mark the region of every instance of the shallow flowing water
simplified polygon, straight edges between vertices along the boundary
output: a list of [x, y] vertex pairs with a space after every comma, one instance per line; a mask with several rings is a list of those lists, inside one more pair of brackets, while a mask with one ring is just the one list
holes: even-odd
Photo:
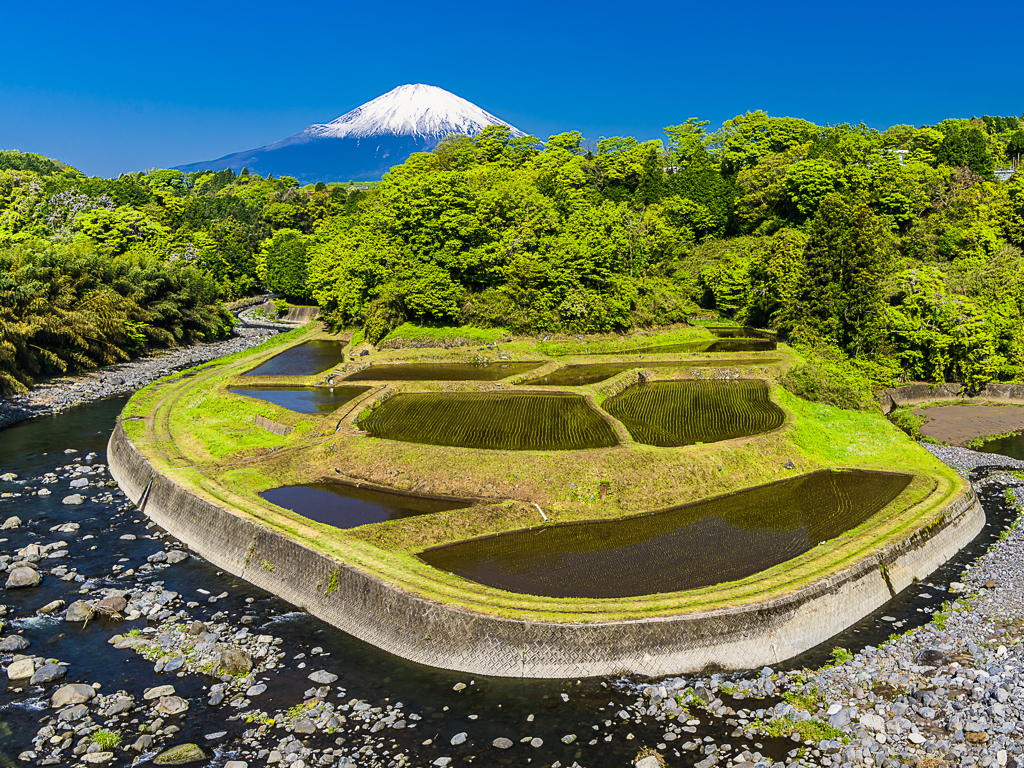
[[[587, 768], [624, 768], [641, 747], [659, 743], [664, 729], [650, 717], [641, 724], [615, 719], [616, 711], [635, 702], [638, 678], [539, 681], [478, 677], [424, 667], [396, 658], [327, 625], [279, 599], [194, 558], [132, 579], [110, 579], [110, 565], [124, 557], [135, 568], [167, 544], [137, 511], [91, 502], [73, 508], [60, 504], [68, 491], [66, 479], [59, 481], [50, 497], [26, 496], [0, 501], [0, 516], [18, 515], [26, 524], [0, 535], [6, 553], [32, 542], [69, 541], [70, 556], [61, 563], [76, 566], [84, 582], [65, 582], [47, 575], [40, 587], [5, 593], [4, 636], [19, 632], [33, 644], [27, 652], [57, 658], [69, 664], [66, 682], [99, 682], [106, 693], [123, 688], [140, 699], [144, 688], [171, 682], [192, 707], [180, 723], [179, 741], [204, 742], [204, 734], [228, 730], [227, 746], [209, 766], [219, 766], [237, 752], [238, 739], [251, 725], [230, 720], [232, 710], [207, 706], [203, 688], [214, 680], [154, 673], [153, 664], [127, 650], [119, 651], [106, 643], [111, 636], [145, 626], [145, 621], [120, 624], [101, 619], [84, 626], [34, 614], [35, 609], [54, 599], [77, 600], [79, 589], [89, 584], [117, 587], [158, 583], [201, 605], [191, 613], [203, 621], [222, 611], [236, 622], [241, 615], [252, 616], [251, 630], [281, 637], [288, 652], [289, 666], [269, 671], [269, 689], [258, 701], [263, 709], [290, 707], [302, 701], [309, 671], [323, 668], [338, 675], [345, 698], [362, 698], [375, 706], [402, 701], [407, 710], [424, 716], [417, 728], [393, 733], [388, 742], [416, 756], [415, 765], [428, 765], [441, 756], [452, 756], [458, 765], [472, 753], [477, 765], [571, 765], [574, 759]], [[22, 482], [84, 458], [89, 450], [98, 453], [91, 463], [104, 463], [105, 444], [124, 399], [80, 407], [59, 416], [39, 419], [3, 430], [0, 442], [0, 472], [17, 472], [20, 480], [0, 486], [4, 491], [25, 490]], [[820, 664], [836, 644], [855, 650], [931, 619], [929, 614], [949, 597], [944, 587], [1004, 529], [1013, 516], [996, 486], [979, 493], [990, 519], [981, 536], [924, 584], [914, 585], [853, 628], [787, 665]], [[54, 685], [17, 693], [8, 688], [0, 693], [0, 765], [14, 765], [50, 711], [39, 702]], [[732, 728], [703, 718], [695, 736], [729, 741]], [[793, 746], [787, 741], [761, 739], [763, 754], [780, 756]], [[76, 534], [50, 533], [49, 528], [72, 520], [82, 525]], [[516, 743], [505, 753], [485, 746], [501, 735]], [[693, 755], [675, 756], [671, 746], [666, 753], [672, 765], [692, 765]], [[292, 657], [318, 646], [327, 654], [295, 662]], [[453, 748], [449, 740], [460, 731], [468, 733], [467, 743]], [[316, 735], [309, 742], [334, 746], [336, 736]], [[201, 592], [230, 595], [211, 605]], [[526, 736], [543, 739], [541, 748], [519, 742]], [[567, 745], [559, 740], [565, 734], [578, 734], [577, 742]], [[131, 754], [118, 755], [117, 766], [131, 763]], [[124, 534], [137, 535], [137, 541], [121, 540]], [[468, 685], [463, 691], [452, 690], [460, 682]], [[250, 767], [265, 762], [250, 759]]]

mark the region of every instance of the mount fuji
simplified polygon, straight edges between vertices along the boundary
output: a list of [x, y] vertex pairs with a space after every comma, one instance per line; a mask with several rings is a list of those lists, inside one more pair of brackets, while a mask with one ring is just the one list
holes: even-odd
[[514, 137], [526, 136], [523, 132], [468, 101], [438, 87], [424, 84], [410, 84], [400, 86], [328, 123], [311, 125], [299, 132], [280, 141], [258, 148], [225, 156], [216, 160], [188, 164], [175, 168], [186, 172], [231, 169], [237, 172], [244, 167], [260, 175], [293, 176], [303, 183], [380, 179], [389, 168], [405, 161], [412, 153], [431, 150], [446, 136], [452, 134], [476, 135], [489, 125], [507, 125]]

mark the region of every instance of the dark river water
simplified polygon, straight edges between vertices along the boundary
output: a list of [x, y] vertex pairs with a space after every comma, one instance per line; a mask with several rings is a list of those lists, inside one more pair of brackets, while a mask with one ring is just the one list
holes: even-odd
[[[0, 549], [9, 554], [28, 543], [67, 540], [71, 556], [59, 562], [76, 568], [92, 585], [124, 588], [160, 582], [186, 599], [201, 601], [193, 616], [204, 621], [217, 612], [252, 615], [251, 630], [281, 637], [288, 652], [288, 666], [267, 672], [269, 688], [257, 704], [267, 712], [301, 703], [311, 669], [322, 668], [339, 675], [337, 686], [375, 706], [398, 702], [424, 717], [419, 728], [395, 736], [401, 747], [416, 756], [415, 765], [428, 765], [439, 755], [462, 756], [471, 753], [449, 745], [452, 735], [466, 731], [478, 754], [481, 745], [505, 736], [517, 744], [496, 758], [493, 750], [478, 756], [478, 764], [535, 765], [628, 766], [640, 748], [659, 743], [664, 728], [652, 718], [613, 726], [611, 741], [604, 741], [604, 721], [637, 700], [637, 689], [651, 682], [638, 678], [539, 681], [481, 677], [433, 669], [398, 659], [333, 628], [265, 592], [219, 571], [197, 558], [129, 580], [109, 579], [111, 565], [125, 557], [125, 567], [137, 567], [167, 542], [144, 537], [158, 532], [135, 509], [89, 502], [77, 507], [60, 504], [69, 491], [66, 478], [48, 486], [53, 494], [0, 500], [0, 520], [16, 514], [26, 523], [18, 529], [0, 532]], [[118, 624], [97, 620], [84, 627], [34, 613], [36, 609], [57, 598], [72, 603], [83, 584], [47, 576], [40, 587], [6, 592], [3, 636], [20, 631], [32, 644], [27, 652], [68, 662], [67, 682], [101, 683], [103, 693], [124, 689], [141, 699], [143, 689], [171, 681], [154, 673], [152, 664], [128, 650], [115, 650], [106, 640], [144, 622]], [[0, 431], [0, 473], [15, 472], [20, 480], [0, 485], [2, 492], [20, 491], [19, 481], [41, 488], [32, 479], [96, 453], [93, 463], [105, 463], [106, 443], [123, 398], [72, 409], [63, 415], [28, 421]], [[820, 665], [837, 644], [855, 651], [931, 619], [929, 612], [948, 598], [944, 587], [1005, 528], [1012, 516], [996, 487], [981, 494], [990, 522], [976, 541], [928, 581], [905, 590], [900, 596], [835, 639], [783, 666]], [[0, 765], [15, 765], [49, 711], [39, 702], [53, 687], [16, 692], [6, 687], [0, 695]], [[215, 681], [192, 676], [172, 679], [178, 694], [190, 700], [191, 710], [181, 722], [180, 741], [203, 743], [204, 734], [227, 729], [235, 740], [248, 725], [225, 721], [230, 711], [207, 706], [202, 687]], [[330, 654], [306, 669], [297, 669], [292, 656], [318, 646]], [[731, 728], [702, 725], [696, 735], [726, 738]], [[49, 528], [73, 520], [82, 526], [73, 534], [51, 533]], [[793, 746], [762, 739], [766, 756]], [[218, 767], [233, 753], [230, 743], [209, 765]], [[210, 606], [198, 590], [229, 596]], [[691, 765], [698, 758], [688, 754], [671, 760], [672, 765]], [[526, 736], [544, 739], [540, 749], [518, 742]], [[564, 734], [578, 734], [578, 741], [568, 746], [559, 741]], [[600, 723], [602, 739], [592, 747], [589, 743]], [[128, 532], [140, 537], [134, 542], [119, 539]], [[896, 630], [883, 616], [903, 622]], [[460, 681], [469, 687], [459, 693], [452, 689]]]

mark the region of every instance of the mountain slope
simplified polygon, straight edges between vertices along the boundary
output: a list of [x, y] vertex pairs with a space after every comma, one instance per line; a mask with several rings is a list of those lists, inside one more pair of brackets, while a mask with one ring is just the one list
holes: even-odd
[[506, 125], [517, 138], [526, 134], [468, 101], [435, 86], [415, 84], [400, 86], [328, 123], [310, 125], [302, 131], [277, 142], [258, 148], [228, 155], [218, 159], [178, 166], [177, 170], [189, 172], [230, 168], [238, 172], [244, 167], [255, 173], [293, 176], [303, 183], [379, 179], [390, 167], [402, 163], [414, 152], [431, 150], [444, 137], [453, 133], [475, 135], [490, 125]]

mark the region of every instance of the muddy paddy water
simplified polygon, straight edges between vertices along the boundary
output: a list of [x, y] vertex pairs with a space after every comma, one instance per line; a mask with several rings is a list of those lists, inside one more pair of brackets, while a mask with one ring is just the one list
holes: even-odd
[[229, 393], [267, 401], [299, 413], [329, 413], [367, 391], [368, 387], [284, 387], [268, 385], [267, 386], [229, 387]]
[[315, 340], [289, 348], [244, 374], [244, 376], [308, 376], [317, 374], [343, 362], [343, 348], [347, 342], [328, 340]]
[[531, 450], [576, 450], [610, 447], [619, 443], [614, 430], [581, 396], [556, 393], [476, 393], [443, 392], [398, 394], [376, 407], [360, 424], [371, 436], [414, 443], [486, 449]]
[[601, 363], [569, 365], [545, 376], [520, 382], [521, 385], [538, 386], [547, 385], [570, 386], [582, 386], [600, 382], [629, 370], [640, 369], [683, 368], [711, 368], [759, 366], [777, 363], [782, 358], [767, 357], [756, 359], [727, 359], [689, 361], [691, 360], [657, 361], [640, 360], [632, 362]]
[[525, 362], [459, 363], [423, 363], [372, 365], [345, 377], [345, 381], [496, 381], [510, 376], [528, 372], [542, 366], [543, 362], [529, 361]]
[[[154, 663], [128, 650], [118, 650], [107, 642], [114, 635], [156, 628], [160, 622], [143, 619], [118, 623], [100, 618], [84, 626], [37, 613], [37, 609], [55, 599], [70, 603], [103, 588], [169, 590], [195, 605], [181, 621], [226, 622], [234, 630], [275, 637], [286, 659], [263, 676], [268, 688], [252, 704], [272, 713], [302, 705], [313, 685], [307, 675], [321, 669], [338, 676], [329, 693], [330, 702], [358, 701], [372, 708], [402, 705], [408, 727], [374, 732], [350, 711], [348, 725], [300, 736], [306, 747], [335, 750], [333, 760], [307, 759], [306, 764], [340, 765], [348, 758], [361, 767], [386, 768], [400, 751], [413, 758], [406, 765], [428, 766], [447, 756], [456, 764], [496, 765], [571, 766], [574, 761], [587, 768], [624, 768], [641, 748], [664, 744], [665, 722], [646, 715], [639, 691], [652, 681], [635, 677], [551, 681], [477, 677], [415, 665], [358, 641], [269, 594], [192, 557], [173, 566], [157, 565], [146, 572], [147, 559], [173, 543], [127, 502], [105, 503], [93, 488], [82, 505], [64, 506], [60, 500], [70, 491], [65, 465], [99, 466], [105, 462], [105, 445], [124, 400], [112, 400], [24, 423], [1, 431], [0, 470], [17, 474], [17, 480], [0, 484], [3, 491], [22, 494], [0, 500], [0, 517], [19, 515], [24, 525], [0, 535], [4, 555], [30, 544], [67, 540], [68, 556], [39, 563], [45, 574], [39, 587], [6, 592], [3, 636], [19, 635], [32, 644], [23, 652], [57, 659], [68, 665], [65, 680], [18, 690], [6, 683], [0, 694], [0, 765], [16, 765], [18, 755], [32, 747], [32, 739], [48, 717], [56, 724], [56, 713], [46, 702], [60, 682], [99, 683], [101, 695], [124, 689], [141, 705], [144, 689], [170, 683], [191, 706], [187, 714], [167, 720], [180, 730], [164, 743], [196, 742], [211, 758], [194, 765], [220, 767], [228, 759], [247, 759], [250, 767], [266, 765], [268, 756], [254, 757], [257, 751], [277, 748], [286, 731], [271, 727], [264, 733], [237, 707], [208, 704], [213, 678], [154, 671]], [[925, 623], [949, 596], [946, 587], [1016, 517], [996, 483], [979, 493], [990, 522], [977, 540], [924, 584], [914, 585], [847, 632], [782, 668], [822, 664], [835, 644], [854, 650], [881, 643], [891, 633]], [[781, 759], [795, 745], [787, 740], [758, 737], [756, 744], [734, 734], [735, 726], [697, 712], [697, 724], [687, 738], [712, 739]], [[129, 725], [129, 719], [153, 720], [139, 710], [115, 725], [92, 712], [97, 724], [123, 731], [125, 746], [139, 737], [139, 724]], [[701, 755], [683, 751], [676, 740], [662, 750], [670, 765], [692, 765]], [[109, 766], [127, 766], [144, 755], [119, 750]], [[81, 576], [66, 582], [50, 572], [59, 565]], [[738, 704], [754, 709], [775, 701], [749, 697]], [[70, 523], [81, 526], [74, 534], [54, 532], [50, 528]], [[510, 749], [500, 751], [490, 745], [497, 738], [509, 739]], [[119, 576], [112, 566], [137, 569], [134, 577]], [[42, 486], [37, 479], [51, 471], [58, 481]], [[52, 489], [52, 495], [35, 496], [32, 487]], [[755, 679], [756, 671], [722, 679]], [[77, 762], [66, 752], [63, 766]], [[0, 659], [6, 665], [13, 655], [5, 652]]]
[[401, 494], [336, 483], [317, 483], [282, 487], [260, 492], [260, 496], [271, 503], [313, 520], [339, 528], [352, 528], [363, 525], [411, 517], [470, 506], [471, 502], [427, 497], [421, 495]]
[[848, 471], [823, 471], [710, 500], [697, 502], [663, 511], [609, 521], [559, 524], [461, 542], [425, 551], [419, 555], [429, 565], [479, 583], [513, 592], [552, 597], [620, 598], [686, 590], [742, 579], [794, 558], [859, 525], [898, 496], [910, 482], [910, 475]]

